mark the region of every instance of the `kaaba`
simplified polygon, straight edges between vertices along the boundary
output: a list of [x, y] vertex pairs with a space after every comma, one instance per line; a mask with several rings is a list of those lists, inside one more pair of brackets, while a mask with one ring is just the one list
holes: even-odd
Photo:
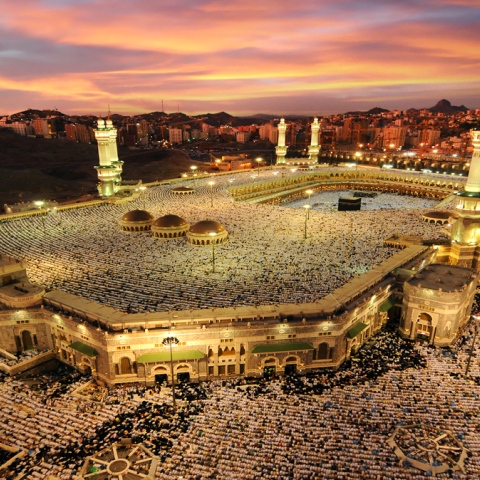
[[353, 197], [344, 197], [339, 199], [338, 206], [338, 211], [346, 211], [361, 210], [361, 198]]

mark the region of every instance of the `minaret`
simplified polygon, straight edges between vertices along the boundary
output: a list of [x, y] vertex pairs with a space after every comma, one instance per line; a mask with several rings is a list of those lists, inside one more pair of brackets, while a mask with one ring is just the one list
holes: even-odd
[[457, 194], [456, 211], [459, 217], [453, 226], [451, 237], [452, 241], [449, 260], [451, 264], [467, 267], [473, 267], [480, 271], [480, 263], [479, 259], [480, 255], [479, 247], [480, 243], [480, 130], [471, 130], [470, 133], [472, 138], [473, 150], [469, 173], [465, 190]]
[[285, 158], [287, 150], [286, 143], [286, 132], [287, 126], [284, 118], [281, 118], [280, 122], [278, 125], [278, 141], [276, 149], [276, 156], [277, 154], [276, 164], [286, 164]]
[[[99, 159], [99, 166], [95, 167], [97, 171], [99, 182], [97, 187], [100, 195], [103, 196], [111, 196], [115, 194], [117, 189], [117, 184], [119, 183], [120, 179], [118, 171], [118, 167], [114, 162], [112, 165], [111, 154], [111, 145], [110, 138], [112, 134], [111, 130], [114, 129], [116, 138], [116, 131], [113, 127], [111, 120], [107, 120], [108, 124], [100, 117], [97, 122], [97, 129], [94, 130], [96, 140], [97, 140]], [[118, 155], [117, 157], [117, 164], [118, 162]]]
[[320, 151], [319, 140], [318, 142], [319, 136], [319, 131], [320, 127], [317, 116], [315, 117], [313, 122], [311, 125], [311, 143], [308, 148], [309, 157], [310, 163], [318, 164], [318, 156]]
[[113, 166], [115, 166], [117, 175], [116, 183], [121, 183], [121, 176], [123, 168], [123, 163], [125, 162], [119, 160], [118, 156], [117, 143], [117, 129], [113, 125], [110, 115], [106, 121], [106, 128], [109, 132], [109, 138], [108, 136], [109, 143], [110, 157], [110, 161]]

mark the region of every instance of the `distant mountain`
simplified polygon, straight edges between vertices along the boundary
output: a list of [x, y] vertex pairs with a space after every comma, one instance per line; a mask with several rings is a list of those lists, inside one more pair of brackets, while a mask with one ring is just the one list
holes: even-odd
[[375, 107], [365, 112], [368, 114], [373, 115], [377, 115], [383, 113], [387, 113], [389, 110], [379, 107]]
[[345, 113], [345, 115], [376, 115], [389, 112], [389, 110], [379, 107], [375, 107], [367, 111], [350, 111]]
[[253, 120], [257, 120], [256, 124], [260, 121], [267, 121], [276, 120], [282, 118], [282, 117], [289, 120], [295, 120], [307, 118], [312, 118], [315, 116], [309, 115], [301, 115], [297, 114], [285, 115], [280, 115], [264, 114], [260, 113], [254, 115], [246, 116], [242, 116], [241, 118]]
[[453, 106], [448, 100], [442, 99], [434, 106], [426, 109], [433, 113], [453, 114], [461, 112], [465, 112], [469, 110], [468, 108], [463, 105], [459, 106]]
[[22, 111], [12, 115], [12, 117], [18, 117], [27, 119], [36, 118], [45, 118], [48, 116], [66, 116], [65, 114], [57, 110], [51, 109], [40, 110], [34, 109], [29, 109]]
[[223, 125], [228, 125], [237, 126], [237, 118], [223, 111], [216, 113], [208, 113], [201, 115], [195, 117], [200, 119], [206, 123], [215, 127], [219, 127]]

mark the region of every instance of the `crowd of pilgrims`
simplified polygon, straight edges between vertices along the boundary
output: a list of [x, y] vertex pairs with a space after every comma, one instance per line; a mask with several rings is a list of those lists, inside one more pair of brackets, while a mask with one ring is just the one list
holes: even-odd
[[[177, 386], [176, 406], [174, 410], [171, 387], [134, 385], [110, 388], [94, 408], [81, 408], [87, 402], [74, 393], [86, 386], [88, 379], [74, 372], [41, 377], [41, 384], [29, 387], [22, 380], [5, 377], [0, 385], [0, 442], [24, 450], [26, 454], [0, 473], [2, 478], [46, 479], [51, 474], [56, 478], [75, 479], [86, 458], [126, 438], [143, 445], [159, 458], [154, 478], [196, 480], [223, 478], [235, 480], [253, 479], [297, 480], [339, 478], [421, 480], [432, 474], [428, 469], [421, 471], [400, 460], [388, 442], [397, 426], [417, 424], [436, 432], [450, 431], [469, 452], [462, 470], [454, 470], [459, 456], [452, 450], [442, 450], [438, 455], [450, 468], [436, 477], [468, 480], [480, 477], [480, 430], [478, 401], [480, 393], [480, 345], [476, 345], [469, 376], [464, 376], [475, 325], [470, 323], [460, 335], [457, 344], [448, 349], [402, 341], [392, 328], [382, 331], [371, 344], [336, 371], [325, 370], [269, 379], [233, 378]], [[416, 458], [417, 452], [412, 444], [415, 430], [409, 436], [409, 458]], [[425, 440], [418, 429], [419, 441]], [[59, 401], [54, 404], [48, 402], [53, 398]]]
[[[291, 206], [235, 203], [227, 188], [251, 181], [250, 173], [214, 176], [215, 185], [211, 188], [206, 179], [187, 180], [178, 184], [193, 187], [196, 193], [185, 195], [173, 194], [171, 184], [148, 188], [136, 201], [119, 205], [107, 204], [74, 209], [0, 222], [0, 253], [25, 261], [30, 280], [49, 289], [60, 289], [129, 313], [273, 304], [314, 302], [398, 252], [384, 245], [384, 239], [394, 234], [420, 235], [429, 240], [442, 237], [441, 228], [422, 221], [421, 213], [434, 207], [437, 201], [383, 193], [374, 198], [362, 199], [369, 209], [355, 212], [338, 212], [324, 206], [338, 202], [338, 192], [315, 192], [309, 200], [312, 206], [305, 229], [305, 211], [301, 206], [308, 203], [307, 195], [294, 201]], [[212, 219], [221, 223], [229, 233], [228, 243], [215, 247], [215, 272], [212, 271], [212, 248], [188, 245], [184, 238], [167, 240], [156, 238], [150, 233], [125, 233], [120, 230], [119, 221], [127, 211], [146, 208], [156, 218], [169, 214], [177, 214], [192, 225], [201, 220]], [[265, 181], [272, 172], [262, 172], [257, 181]]]

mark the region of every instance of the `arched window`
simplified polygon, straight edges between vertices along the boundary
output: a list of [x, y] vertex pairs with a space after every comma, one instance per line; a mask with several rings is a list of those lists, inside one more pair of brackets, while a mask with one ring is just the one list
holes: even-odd
[[320, 361], [320, 359], [328, 359], [329, 350], [329, 346], [327, 343], [323, 343], [318, 346], [318, 355], [317, 357]]

